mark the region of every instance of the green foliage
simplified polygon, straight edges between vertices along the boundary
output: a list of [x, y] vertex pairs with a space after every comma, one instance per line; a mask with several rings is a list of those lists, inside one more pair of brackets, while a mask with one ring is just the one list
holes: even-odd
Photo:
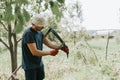
[[15, 32], [18, 33], [20, 33], [23, 29], [23, 27], [20, 23], [20, 21], [15, 28]]
[[20, 14], [20, 9], [21, 11], [20, 6], [16, 5], [15, 5], [15, 14]]
[[45, 3], [45, 9], [48, 9], [48, 5], [49, 4]]
[[23, 4], [28, 4], [28, 0], [15, 0], [15, 3], [20, 6]]
[[24, 23], [24, 19], [22, 15], [23, 14], [19, 14], [17, 15], [18, 23], [19, 25], [20, 23], [23, 27]]
[[10, 3], [7, 3], [6, 6], [5, 10], [4, 19], [9, 25], [14, 18], [12, 12], [12, 7]]
[[24, 22], [23, 18], [21, 14], [18, 14], [17, 17], [17, 22], [18, 20], [16, 27], [15, 26], [15, 31], [16, 33], [20, 33], [21, 32], [23, 28]]
[[[30, 16], [28, 12], [27, 12], [24, 8], [22, 13], [18, 10], [17, 14], [16, 15], [17, 20], [17, 24], [15, 28], [15, 32], [18, 33], [20, 33], [23, 29], [23, 25], [24, 25], [26, 21], [27, 23], [30, 19]], [[19, 12], [19, 13], [18, 14], [18, 12]]]
[[14, 24], [14, 28], [12, 28], [14, 32], [15, 30], [16, 33], [20, 33], [23, 29], [23, 27], [26, 21], [27, 23], [30, 19], [30, 15], [29, 14], [24, 7], [21, 7], [27, 5], [28, 4], [28, 0], [8, 0], [6, 1], [2, 1], [4, 2], [0, 3], [2, 6], [0, 6], [1, 8], [3, 5], [3, 9], [0, 10], [1, 11], [3, 12], [0, 12], [0, 21], [1, 19], [4, 23], [5, 21], [5, 25], [12, 24]]
[[58, 2], [63, 3], [66, 1], [64, 0], [57, 0]]
[[36, 0], [37, 3], [41, 3], [43, 1], [41, 0]]
[[53, 7], [54, 6], [54, 2], [53, 1], [49, 1], [50, 6]]
[[26, 21], [27, 23], [30, 19], [30, 16], [28, 12], [24, 9], [21, 9], [21, 7], [17, 5], [15, 7], [15, 17], [16, 15], [15, 20], [17, 20], [17, 23], [14, 30], [16, 33], [20, 33], [23, 29], [23, 27]]
[[0, 14], [0, 20], [2, 20], [2, 14]]
[[58, 3], [56, 2], [50, 1], [49, 4], [50, 2], [51, 9], [54, 15], [55, 14], [56, 15], [56, 19], [59, 21], [62, 15], [62, 13], [59, 9]]
[[30, 16], [28, 12], [24, 9], [23, 10], [23, 15], [25, 19], [26, 23], [27, 22], [30, 20]]

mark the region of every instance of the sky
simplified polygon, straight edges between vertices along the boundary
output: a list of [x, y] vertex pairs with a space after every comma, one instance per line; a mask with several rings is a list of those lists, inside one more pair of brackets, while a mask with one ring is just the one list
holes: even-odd
[[120, 0], [78, 0], [80, 1], [82, 5], [83, 16], [84, 22], [83, 20], [82, 26], [89, 30], [93, 30], [108, 29], [120, 29], [120, 8], [119, 10], [120, 6]]

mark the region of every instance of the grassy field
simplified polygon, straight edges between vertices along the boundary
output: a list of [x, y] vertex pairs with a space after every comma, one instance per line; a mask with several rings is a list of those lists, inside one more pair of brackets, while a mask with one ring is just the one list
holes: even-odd
[[[46, 77], [45, 80], [120, 80], [120, 45], [116, 43], [115, 39], [110, 39], [108, 47], [108, 51], [107, 58], [106, 60], [106, 48], [107, 40], [105, 39], [92, 39], [94, 40], [84, 41], [78, 41], [75, 45], [71, 42], [72, 43], [67, 43], [70, 49], [70, 51], [69, 58], [67, 58], [65, 53], [61, 51], [60, 51], [58, 55], [54, 57], [50, 56], [47, 56], [43, 57], [43, 59], [45, 66]], [[11, 74], [10, 75], [11, 69], [10, 60], [10, 56], [8, 51], [2, 51], [4, 52], [0, 53], [0, 80], [7, 80], [7, 79]], [[18, 77], [20, 80], [24, 80], [24, 72], [21, 68], [18, 72]], [[18, 65], [22, 64], [21, 63], [21, 50], [19, 47], [18, 52]], [[45, 49], [47, 49], [46, 47]]]

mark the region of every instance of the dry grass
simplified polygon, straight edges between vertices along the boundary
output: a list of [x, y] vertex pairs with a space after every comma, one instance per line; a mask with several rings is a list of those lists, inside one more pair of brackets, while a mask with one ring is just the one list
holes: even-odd
[[[79, 41], [75, 46], [73, 43], [69, 43], [68, 45], [70, 48], [70, 53], [69, 58], [66, 58], [66, 54], [64, 52], [60, 51], [58, 55], [54, 57], [50, 56], [47, 56], [43, 58], [45, 66], [46, 77], [45, 80], [120, 80], [120, 62], [119, 57], [120, 59], [119, 49], [120, 45], [116, 44], [115, 40], [110, 40], [109, 46], [108, 49], [108, 57], [106, 61], [105, 58], [105, 51], [106, 41], [105, 39], [101, 39], [99, 40], [92, 40], [88, 41], [89, 44], [95, 52], [98, 58], [98, 61], [96, 60], [94, 55], [90, 48], [87, 45], [84, 41]], [[0, 80], [7, 80], [10, 74], [10, 56], [7, 51], [3, 54], [3, 52], [0, 56]], [[21, 68], [18, 72], [18, 77], [20, 80], [24, 80], [24, 72]], [[22, 64], [21, 63], [21, 54], [19, 53], [18, 56], [18, 65]], [[19, 48], [19, 52], [22, 51]]]

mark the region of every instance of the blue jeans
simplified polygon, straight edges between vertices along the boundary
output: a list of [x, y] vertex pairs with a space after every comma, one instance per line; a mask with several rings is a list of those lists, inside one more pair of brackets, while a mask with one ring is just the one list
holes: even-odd
[[45, 76], [44, 69], [44, 67], [40, 68], [32, 69], [25, 70], [25, 77], [26, 79], [24, 80], [43, 80]]

